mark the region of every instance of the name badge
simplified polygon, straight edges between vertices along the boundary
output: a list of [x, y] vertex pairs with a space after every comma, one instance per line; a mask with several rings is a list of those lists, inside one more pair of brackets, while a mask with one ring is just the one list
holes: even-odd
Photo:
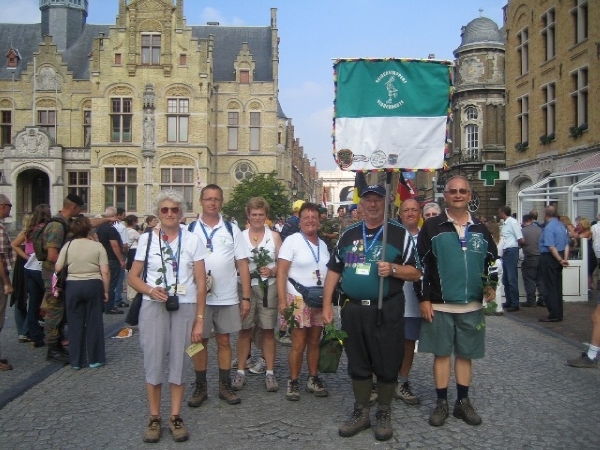
[[176, 287], [176, 291], [175, 294], [178, 295], [185, 295], [186, 293], [186, 285], [182, 284], [178, 284]]
[[360, 263], [356, 265], [356, 272], [355, 270], [356, 275], [360, 275], [367, 276], [370, 274], [371, 264], [369, 263]]

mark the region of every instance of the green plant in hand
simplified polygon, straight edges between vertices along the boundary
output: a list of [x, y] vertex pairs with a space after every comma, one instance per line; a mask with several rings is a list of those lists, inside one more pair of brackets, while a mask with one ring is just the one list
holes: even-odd
[[337, 340], [342, 347], [344, 342], [348, 335], [345, 331], [336, 328], [333, 322], [325, 325], [324, 328], [324, 340], [327, 341]]
[[[251, 278], [259, 278], [259, 284], [263, 291], [263, 295], [266, 296], [268, 289], [268, 280], [262, 278], [259, 272], [259, 268], [264, 267], [273, 262], [273, 260], [268, 249], [264, 246], [251, 249], [253, 262], [256, 264], [256, 268], [251, 274]], [[268, 240], [264, 243], [266, 244], [270, 241]]]
[[295, 317], [294, 312], [298, 308], [294, 300], [289, 306], [284, 309], [284, 319], [286, 320], [290, 333], [295, 327], [299, 327], [299, 324]]
[[[497, 290], [498, 280], [494, 279], [488, 274], [481, 273], [480, 276], [482, 280], [484, 298], [488, 298]], [[486, 302], [486, 306], [484, 308], [484, 315], [492, 315], [496, 311], [498, 304], [492, 299]], [[475, 327], [479, 330], [486, 326], [484, 321]], [[495, 265], [492, 262], [491, 266]]]

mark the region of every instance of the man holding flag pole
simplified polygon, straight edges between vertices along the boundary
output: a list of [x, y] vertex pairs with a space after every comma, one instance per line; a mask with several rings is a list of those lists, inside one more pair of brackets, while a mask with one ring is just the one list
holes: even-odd
[[[332, 294], [339, 279], [343, 291], [351, 294], [340, 300], [342, 328], [349, 334], [345, 344], [355, 401], [350, 419], [338, 429], [341, 436], [348, 437], [370, 427], [369, 406], [373, 372], [378, 377], [378, 406], [374, 436], [378, 440], [388, 440], [393, 436], [390, 405], [403, 352], [403, 332], [404, 296], [402, 288], [404, 281], [419, 281], [421, 273], [413, 239], [405, 228], [394, 220], [388, 220], [392, 172], [400, 170], [433, 170], [443, 166], [451, 92], [451, 61], [382, 59], [352, 59], [336, 60], [334, 67], [336, 98], [334, 112], [334, 157], [342, 170], [387, 172], [386, 188], [369, 185], [360, 192], [360, 206], [365, 216], [363, 220], [349, 227], [341, 236], [330, 260], [324, 289], [323, 316], [325, 323], [333, 322]], [[388, 226], [393, 228], [388, 237]]]

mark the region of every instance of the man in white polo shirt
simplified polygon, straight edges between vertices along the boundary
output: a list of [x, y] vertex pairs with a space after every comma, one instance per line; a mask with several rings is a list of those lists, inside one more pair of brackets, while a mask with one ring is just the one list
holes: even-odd
[[[239, 228], [224, 220], [220, 213], [223, 201], [223, 190], [215, 184], [209, 184], [202, 189], [200, 197], [202, 212], [197, 221], [191, 223], [188, 229], [199, 236], [210, 255], [205, 259], [206, 271], [212, 278], [212, 285], [207, 295], [204, 323], [203, 344], [206, 350], [196, 353], [192, 358], [196, 375], [195, 389], [187, 405], [191, 407], [199, 407], [207, 398], [207, 386], [206, 377], [208, 358], [206, 349], [213, 327], [218, 347], [217, 353], [219, 372], [219, 397], [229, 404], [238, 404], [242, 401], [232, 388], [230, 376], [232, 353], [229, 334], [237, 332], [241, 329], [241, 319], [247, 315], [250, 309], [251, 288], [249, 266], [250, 253]], [[241, 303], [238, 294], [237, 272], [239, 272], [243, 295]]]
[[511, 208], [506, 205], [499, 207], [499, 215], [504, 221], [500, 234], [504, 242], [504, 246], [502, 260], [502, 267], [503, 271], [502, 278], [502, 282], [504, 286], [506, 302], [503, 306], [507, 312], [515, 312], [519, 310], [518, 268], [519, 252], [519, 248], [526, 244], [522, 232], [521, 226], [517, 220], [511, 216]]

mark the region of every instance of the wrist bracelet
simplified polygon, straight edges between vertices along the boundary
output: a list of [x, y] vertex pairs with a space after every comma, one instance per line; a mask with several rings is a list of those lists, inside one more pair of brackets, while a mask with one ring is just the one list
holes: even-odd
[[250, 302], [251, 300], [251, 298], [247, 297], [242, 297], [242, 301], [243, 300]]

